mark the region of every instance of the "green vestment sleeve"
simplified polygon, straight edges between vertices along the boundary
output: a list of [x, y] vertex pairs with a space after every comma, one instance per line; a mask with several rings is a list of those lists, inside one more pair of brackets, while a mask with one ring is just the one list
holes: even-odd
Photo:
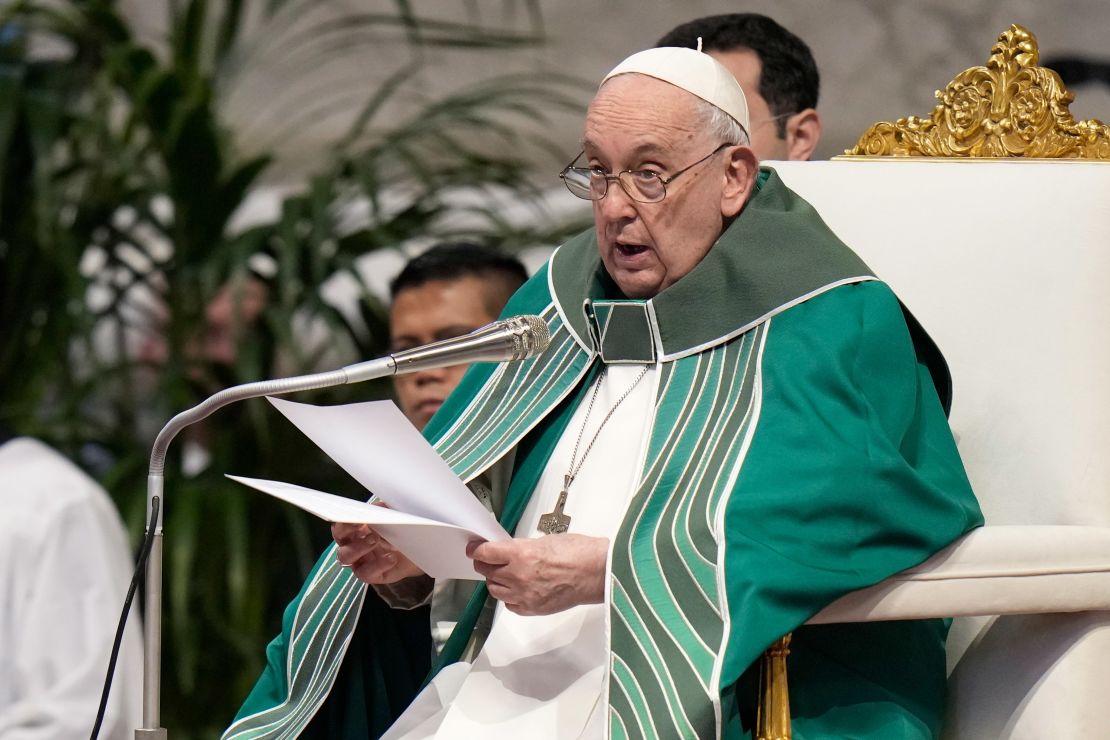
[[[727, 511], [726, 577], [731, 636], [721, 686], [743, 675], [765, 646], [786, 632], [797, 629], [790, 661], [791, 699], [796, 740], [839, 737], [896, 738], [933, 737], [939, 730], [944, 698], [944, 623], [934, 621], [797, 628], [809, 617], [843, 593], [871, 585], [921, 561], [983, 521], [927, 370], [917, 361], [897, 300], [883, 283], [867, 282], [835, 289], [782, 313], [770, 322], [762, 364], [762, 399], [759, 422]], [[737, 686], [740, 725], [755, 698], [754, 682], [749, 674]]]
[[235, 721], [271, 707], [279, 705], [288, 698], [288, 686], [286, 670], [288, 641], [299, 604], [304, 591], [313, 576], [321, 567], [325, 558], [334, 557], [333, 552], [329, 547], [313, 568], [297, 596], [286, 608], [283, 615], [281, 632], [268, 644], [265, 653], [266, 662], [262, 673], [236, 715]]
[[[335, 686], [311, 716], [311, 721], [297, 734], [300, 738], [327, 740], [363, 740], [379, 736], [389, 727], [417, 693], [431, 665], [432, 645], [428, 627], [429, 615], [427, 606], [411, 610], [392, 610], [372, 589], [367, 589], [346, 655], [335, 681]], [[289, 699], [288, 677], [290, 668], [288, 645], [294, 622], [304, 594], [303, 590], [288, 607], [283, 616], [282, 631], [267, 647], [265, 668], [237, 715], [234, 721], [281, 706]], [[335, 557], [333, 548], [328, 548], [306, 581], [305, 589], [320, 568]], [[250, 734], [255, 737], [270, 737], [277, 729], [270, 730], [263, 725]]]

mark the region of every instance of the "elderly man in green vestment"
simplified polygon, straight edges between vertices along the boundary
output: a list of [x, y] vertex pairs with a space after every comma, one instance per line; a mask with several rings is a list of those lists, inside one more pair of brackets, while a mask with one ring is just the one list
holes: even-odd
[[806, 620], [835, 599], [921, 562], [982, 521], [944, 416], [951, 389], [942, 357], [898, 299], [750, 149], [745, 98], [732, 75], [709, 56], [691, 49], [658, 48], [628, 57], [605, 78], [587, 113], [582, 152], [561, 174], [571, 192], [594, 203], [595, 229], [567, 242], [513, 298], [505, 312], [541, 315], [553, 339], [543, 355], [518, 363], [474, 366], [424, 432], [451, 467], [488, 501], [513, 540], [470, 544], [468, 553], [485, 582], [436, 584], [372, 531], [343, 524], [287, 614], [267, 668], [225, 737], [290, 737], [312, 728], [326, 714], [332, 736], [377, 736], [393, 718], [367, 721], [359, 687], [390, 681], [389, 662], [364, 658], [379, 626], [358, 621], [367, 583], [398, 609], [426, 602], [457, 624], [440, 650], [434, 677], [384, 735], [389, 738], [462, 737], [751, 738], [757, 690], [752, 665], [769, 643], [792, 631], [791, 696], [795, 738], [930, 738], [938, 734], [944, 699], [946, 624], [936, 621], [805, 627]]

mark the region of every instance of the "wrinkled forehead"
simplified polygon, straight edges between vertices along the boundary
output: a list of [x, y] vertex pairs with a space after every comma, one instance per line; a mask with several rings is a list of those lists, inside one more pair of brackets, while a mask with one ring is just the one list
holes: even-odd
[[667, 96], [686, 101], [688, 105], [692, 105], [700, 100], [695, 94], [670, 82], [646, 74], [635, 72], [630, 72], [606, 78], [601, 84], [594, 96], [594, 100], [606, 95], [621, 94], [625, 95], [656, 96]]
[[605, 80], [588, 107], [583, 132], [583, 148], [600, 145], [617, 136], [648, 141], [671, 142], [676, 145], [699, 136], [704, 128], [700, 113], [703, 103], [688, 91], [651, 77], [638, 74], [625, 74]]

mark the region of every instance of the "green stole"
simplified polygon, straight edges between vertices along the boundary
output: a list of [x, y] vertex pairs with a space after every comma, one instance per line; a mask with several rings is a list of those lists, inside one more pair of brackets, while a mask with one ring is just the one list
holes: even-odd
[[[570, 240], [512, 300], [504, 313], [535, 313], [548, 322], [553, 341], [541, 356], [516, 363], [474, 366], [424, 432], [463, 481], [474, 479], [516, 447], [517, 456], [500, 522], [512, 533], [552, 451], [588, 382], [605, 361], [657, 362], [660, 370], [655, 416], [639, 484], [613, 543], [611, 594], [610, 734], [614, 737], [710, 737], [735, 733], [744, 723], [744, 700], [735, 694], [749, 665], [772, 640], [794, 629], [835, 597], [919, 563], [977, 521], [965, 482], [950, 505], [935, 507], [937, 520], [954, 519], [924, 541], [891, 548], [834, 576], [806, 567], [792, 573], [790, 544], [811, 541], [795, 533], [769, 546], [749, 534], [752, 502], [743, 497], [746, 459], [760, 449], [750, 477], [758, 487], [778, 488], [779, 482], [765, 483], [763, 470], [785, 470], [777, 450], [757, 436], [765, 394], [762, 383], [772, 319], [841, 287], [875, 280], [870, 271], [770, 169], [762, 171], [759, 190], [702, 261], [687, 276], [647, 302], [614, 302], [615, 288], [601, 266], [592, 231]], [[282, 703], [247, 702], [225, 737], [250, 738], [304, 726], [329, 692], [355, 623], [364, 589], [327, 551], [286, 617], [286, 685], [279, 686]], [[440, 666], [459, 659], [488, 594], [480, 583], [441, 655]], [[783, 547], [782, 562], [760, 556], [766, 547]], [[947, 370], [934, 362], [934, 385], [945, 386]], [[819, 522], [810, 525], [813, 542], [825, 538]], [[745, 560], [768, 561], [754, 573]], [[936, 353], [916, 347], [923, 362]], [[784, 597], [777, 569], [790, 585]]]

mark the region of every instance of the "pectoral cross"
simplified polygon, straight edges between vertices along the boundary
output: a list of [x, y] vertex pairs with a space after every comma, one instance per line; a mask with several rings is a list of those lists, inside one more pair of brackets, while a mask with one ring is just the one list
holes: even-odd
[[539, 521], [537, 529], [545, 535], [568, 532], [571, 517], [563, 513], [568, 494], [567, 490], [573, 478], [571, 475], [566, 475], [564, 485], [553, 511], [542, 515]]

